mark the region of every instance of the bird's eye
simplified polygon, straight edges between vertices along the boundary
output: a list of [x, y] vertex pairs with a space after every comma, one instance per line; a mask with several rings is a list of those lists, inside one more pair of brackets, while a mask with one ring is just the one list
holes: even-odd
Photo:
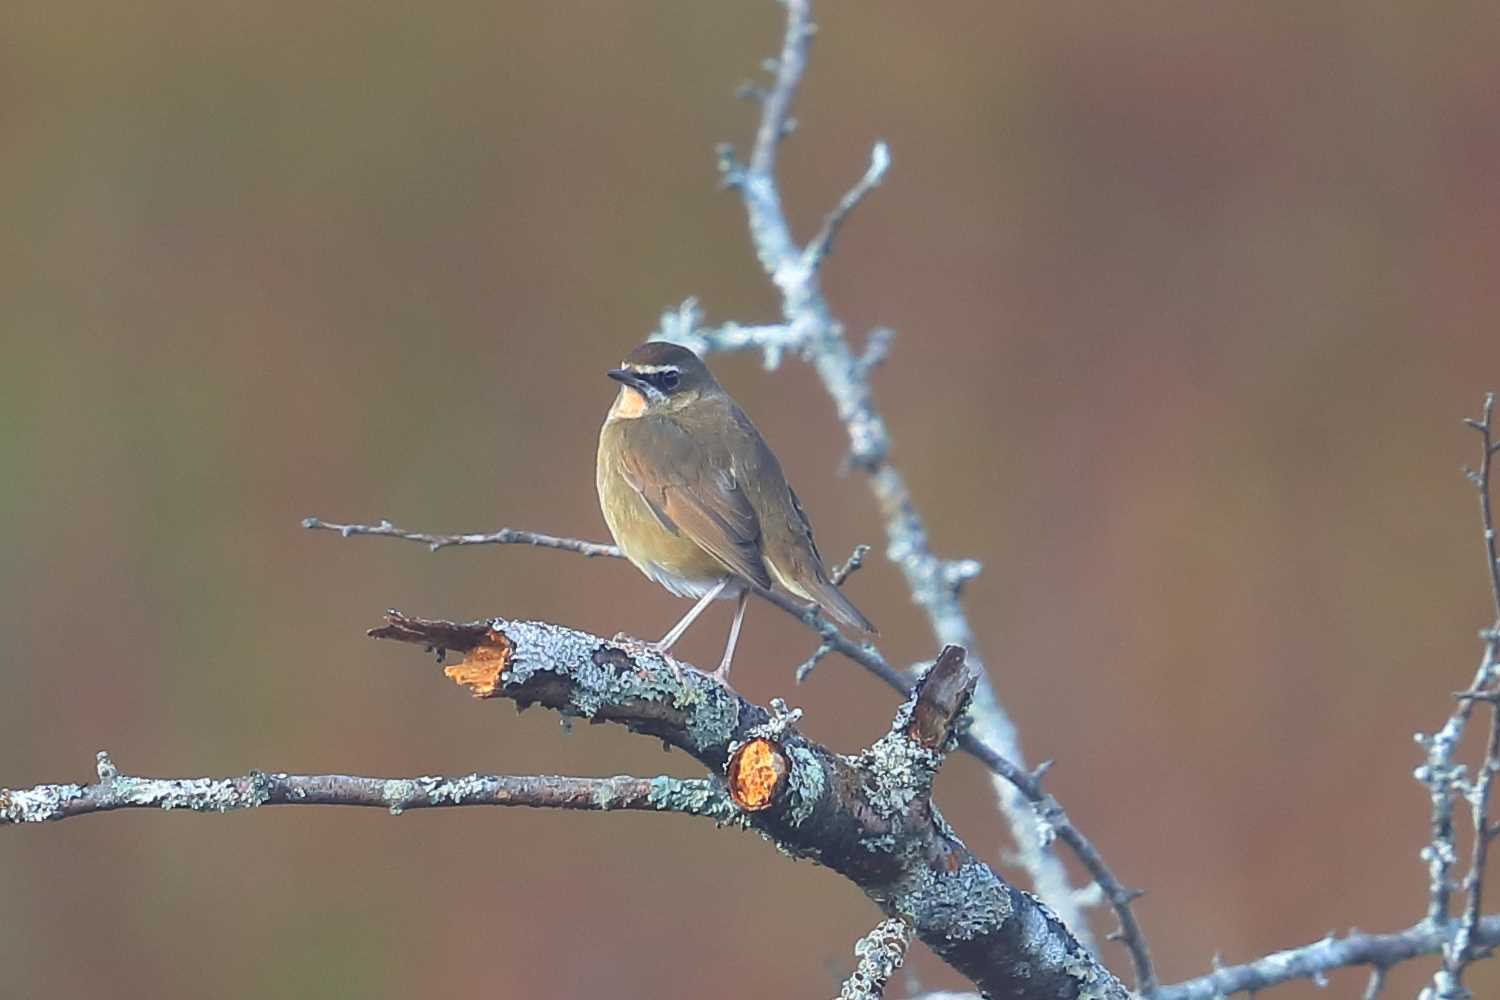
[[659, 377], [659, 383], [662, 389], [669, 392], [674, 390], [678, 387], [680, 380], [680, 376], [678, 372], [674, 371], [665, 371]]

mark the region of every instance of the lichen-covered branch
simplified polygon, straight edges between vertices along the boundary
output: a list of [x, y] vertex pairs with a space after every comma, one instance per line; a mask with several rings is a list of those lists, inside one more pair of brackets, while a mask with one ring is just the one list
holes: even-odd
[[890, 730], [859, 756], [844, 757], [804, 737], [796, 727], [796, 713], [768, 711], [693, 669], [676, 676], [667, 661], [642, 645], [610, 640], [553, 624], [500, 620], [466, 624], [415, 619], [393, 612], [370, 635], [464, 655], [444, 672], [479, 698], [507, 698], [522, 706], [541, 705], [566, 715], [617, 723], [685, 751], [724, 780], [746, 823], [790, 855], [813, 860], [850, 878], [890, 917], [910, 922], [915, 936], [992, 997], [1127, 999], [1129, 993], [1043, 904], [1007, 883], [964, 845], [930, 802], [932, 777], [957, 739], [956, 726], [977, 682], [959, 647], [946, 648], [897, 714]]
[[[888, 461], [889, 435], [870, 388], [870, 371], [883, 355], [886, 337], [873, 338], [869, 354], [862, 358], [852, 350], [823, 293], [818, 273], [836, 234], [852, 210], [883, 179], [891, 160], [885, 143], [875, 143], [868, 170], [828, 216], [822, 228], [806, 246], [798, 246], [784, 212], [775, 171], [778, 150], [791, 125], [791, 109], [806, 66], [810, 43], [815, 33], [810, 0], [784, 0], [786, 18], [780, 53], [772, 65], [772, 82], [760, 92], [761, 112], [748, 162], [740, 163], [729, 146], [720, 146], [719, 163], [724, 183], [740, 192], [754, 249], [765, 273], [781, 294], [784, 325], [772, 327], [776, 335], [761, 344], [735, 326], [732, 337], [696, 328], [696, 308], [689, 306], [655, 335], [701, 351], [763, 349], [771, 368], [790, 349], [813, 364], [849, 436], [851, 464], [865, 471], [886, 523], [889, 557], [901, 568], [915, 603], [925, 612], [938, 643], [964, 646], [981, 677], [973, 708], [973, 735], [1024, 768], [1018, 733], [996, 697], [959, 597], [963, 584], [980, 571], [975, 560], [941, 560], [931, 550], [925, 525], [902, 474]], [[1027, 869], [1040, 895], [1092, 946], [1084, 916], [1062, 864], [1048, 851], [1049, 835], [1026, 796], [997, 778], [994, 787], [1012, 831], [1020, 863]], [[1149, 992], [1155, 982], [1145, 938], [1133, 917], [1127, 917], [1132, 892], [1104, 890], [1121, 921], [1121, 933], [1136, 968], [1138, 989]], [[820, 653], [814, 653], [803, 672], [815, 665]]]
[[[1492, 506], [1492, 465], [1499, 448], [1494, 441], [1493, 420], [1495, 395], [1486, 395], [1480, 418], [1465, 420], [1481, 437], [1479, 466], [1465, 471], [1478, 494], [1487, 577], [1496, 614], [1493, 625], [1482, 632], [1483, 650], [1478, 668], [1468, 690], [1459, 695], [1453, 713], [1438, 733], [1430, 737], [1418, 733], [1417, 738], [1428, 754], [1415, 776], [1428, 788], [1431, 804], [1431, 839], [1422, 852], [1429, 868], [1428, 921], [1435, 926], [1449, 926], [1453, 873], [1457, 860], [1453, 812], [1458, 801], [1465, 802], [1472, 820], [1472, 838], [1469, 865], [1462, 885], [1466, 899], [1431, 986], [1423, 992], [1424, 1000], [1464, 1000], [1471, 995], [1463, 983], [1465, 970], [1484, 950], [1475, 942], [1482, 904], [1489, 845], [1496, 833], [1488, 817], [1493, 778], [1500, 769], [1500, 634], [1500, 571]], [[1485, 755], [1471, 780], [1464, 765], [1453, 761], [1474, 708], [1479, 703], [1488, 704], [1490, 726]]]
[[310, 775], [255, 771], [227, 778], [153, 778], [121, 774], [105, 751], [97, 753], [97, 782], [89, 784], [47, 784], [21, 789], [0, 789], [0, 825], [40, 823], [122, 809], [153, 809], [221, 813], [275, 805], [329, 805], [380, 808], [397, 815], [408, 810], [465, 806], [510, 806], [591, 811], [632, 810], [684, 813], [729, 822], [739, 814], [721, 783], [706, 779], [650, 778], [623, 776], [600, 778], [471, 774], [459, 777], [387, 778], [330, 774]]
[[[1472, 819], [1472, 834], [1469, 870], [1464, 882], [1466, 901], [1452, 943], [1444, 951], [1444, 964], [1433, 982], [1438, 1000], [1465, 998], [1471, 994], [1462, 986], [1462, 977], [1468, 965], [1484, 955], [1485, 949], [1476, 940], [1478, 925], [1481, 918], [1489, 847], [1498, 829], [1489, 821], [1489, 809], [1494, 778], [1500, 767], [1500, 692], [1490, 691], [1485, 693], [1490, 719], [1485, 755], [1465, 796]], [[1485, 656], [1493, 661], [1493, 639]]]
[[[1017, 765], [969, 730], [959, 738], [959, 747], [979, 760], [994, 776], [1012, 783], [1037, 816], [1037, 836], [1062, 841], [1075, 854], [1108, 899], [1121, 901], [1116, 908], [1126, 942], [1145, 940], [1129, 904], [1139, 893], [1123, 886], [1089, 838], [1074, 825], [1058, 800], [1043, 788], [1042, 780], [1047, 764], [1030, 771]], [[853, 642], [814, 608], [805, 608], [781, 593], [757, 591], [766, 600], [800, 620], [818, 633], [821, 642], [812, 656], [796, 669], [799, 680], [829, 652], [841, 653], [906, 696], [912, 691], [909, 676], [889, 663], [873, 645]], [[418, 541], [435, 548], [433, 539], [459, 538], [484, 539], [469, 544], [529, 544], [530, 532], [502, 532], [457, 536], [402, 530], [383, 520], [379, 525], [334, 524], [310, 517], [303, 521], [304, 526], [338, 531], [344, 537], [371, 535]], [[620, 557], [617, 548], [570, 538], [558, 538], [560, 550], [603, 549], [598, 554]], [[847, 565], [834, 572], [849, 571], [863, 562], [865, 546], [857, 546]], [[557, 536], [537, 535], [549, 539]]]
[[[1425, 920], [1403, 931], [1386, 934], [1351, 934], [1342, 938], [1330, 936], [1313, 944], [1272, 954], [1245, 964], [1222, 968], [1202, 977], [1158, 988], [1154, 1000], [1218, 1000], [1239, 993], [1254, 993], [1297, 979], [1321, 980], [1326, 974], [1345, 968], [1359, 966], [1386, 969], [1420, 956], [1439, 954], [1451, 937], [1451, 927], [1433, 925]], [[1500, 914], [1482, 917], [1476, 926], [1475, 941], [1484, 948], [1500, 944]]]
[[842, 984], [838, 1000], [882, 1000], [890, 980], [903, 965], [906, 951], [912, 938], [912, 928], [906, 921], [897, 919], [886, 919], [856, 943], [854, 950], [857, 960], [856, 968]]

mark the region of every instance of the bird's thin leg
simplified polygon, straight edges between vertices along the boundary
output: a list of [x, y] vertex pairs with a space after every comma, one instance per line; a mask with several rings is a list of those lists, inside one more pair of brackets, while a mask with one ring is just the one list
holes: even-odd
[[730, 582], [727, 578], [719, 581], [713, 588], [706, 592], [678, 623], [660, 640], [650, 647], [656, 652], [665, 654], [671, 647]]
[[726, 680], [729, 673], [733, 655], [736, 647], [743, 620], [746, 611], [750, 593], [748, 589], [742, 589], [739, 595], [735, 614], [721, 663], [713, 675], [716, 679]]

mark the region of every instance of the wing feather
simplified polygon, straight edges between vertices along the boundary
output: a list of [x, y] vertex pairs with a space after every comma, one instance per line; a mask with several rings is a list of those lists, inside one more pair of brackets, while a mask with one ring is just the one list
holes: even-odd
[[643, 418], [632, 423], [631, 432], [642, 436], [623, 452], [622, 467], [627, 482], [638, 492], [661, 524], [672, 533], [687, 536], [730, 571], [768, 589], [773, 583], [760, 554], [761, 530], [754, 510], [735, 474], [727, 450], [716, 449], [695, 438], [670, 419]]

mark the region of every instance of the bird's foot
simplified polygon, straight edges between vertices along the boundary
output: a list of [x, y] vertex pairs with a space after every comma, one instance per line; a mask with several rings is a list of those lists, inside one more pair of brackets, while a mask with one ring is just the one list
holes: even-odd
[[623, 632], [618, 632], [612, 637], [611, 641], [619, 645], [627, 647], [635, 651], [648, 652], [659, 656], [671, 666], [674, 676], [679, 682], [683, 680], [683, 675], [680, 664], [668, 651], [669, 647], [664, 647], [661, 642], [643, 640]]
[[646, 640], [644, 640], [621, 631], [614, 634], [611, 638], [611, 642], [635, 648], [650, 649], [654, 644]]

